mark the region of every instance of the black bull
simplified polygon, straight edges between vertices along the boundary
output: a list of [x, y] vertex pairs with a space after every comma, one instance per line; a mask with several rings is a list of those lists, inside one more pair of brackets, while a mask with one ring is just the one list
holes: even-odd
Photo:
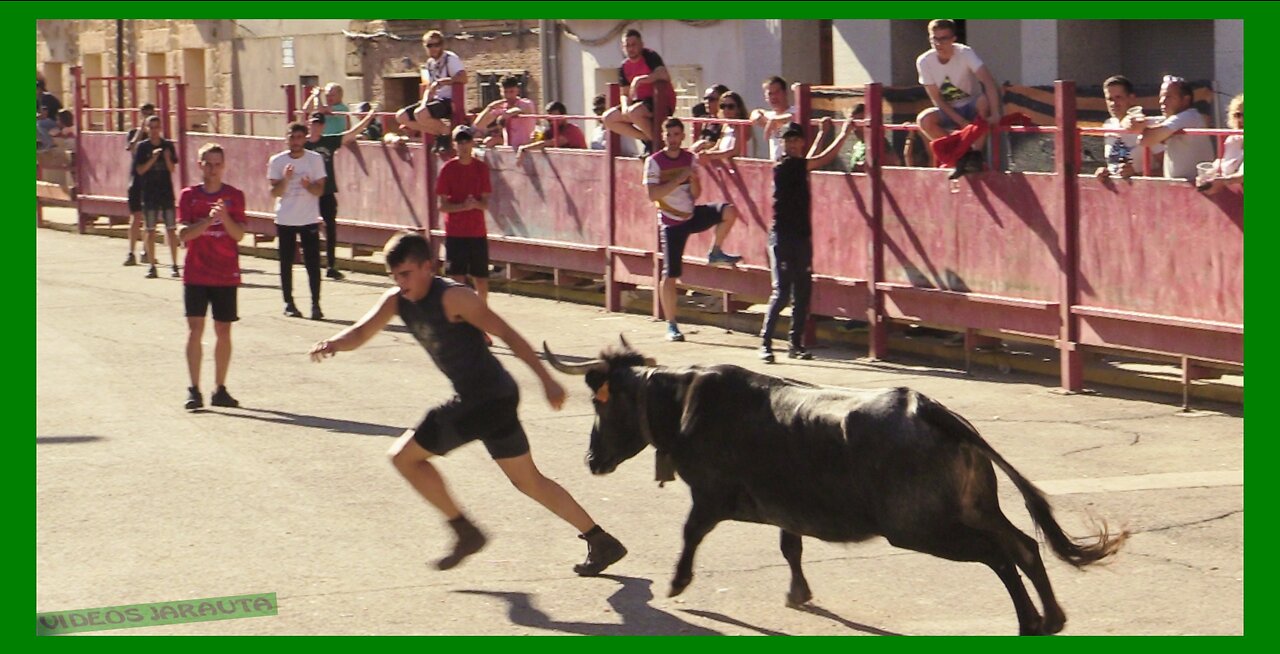
[[[1129, 533], [1109, 534], [1103, 522], [1091, 540], [1075, 540], [1061, 529], [1044, 494], [991, 447], [968, 421], [926, 396], [906, 388], [865, 391], [819, 388], [726, 365], [677, 369], [659, 368], [623, 343], [625, 347], [604, 352], [599, 360], [575, 364], [560, 362], [543, 343], [548, 360], [560, 372], [587, 376], [597, 414], [586, 462], [593, 474], [607, 474], [651, 444], [661, 460], [669, 460], [691, 489], [692, 507], [683, 529], [684, 547], [668, 594], [677, 596], [691, 583], [693, 556], [701, 540], [723, 519], [780, 526], [781, 550], [792, 572], [787, 604], [800, 605], [813, 597], [801, 568], [802, 535], [832, 542], [856, 542], [883, 535], [892, 545], [952, 560], [984, 563], [994, 570], [1012, 597], [1022, 635], [1059, 633], [1067, 618], [1056, 600], [1035, 540], [1013, 526], [999, 508], [993, 462], [1014, 482], [1041, 534], [1058, 557], [1079, 568], [1115, 553]], [[1039, 615], [1017, 571], [1027, 574], [1040, 597], [1045, 615]]]

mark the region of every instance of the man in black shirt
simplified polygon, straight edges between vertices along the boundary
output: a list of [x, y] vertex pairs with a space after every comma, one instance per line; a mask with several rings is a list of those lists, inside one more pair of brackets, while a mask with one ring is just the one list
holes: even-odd
[[127, 198], [130, 215], [130, 221], [128, 234], [129, 250], [127, 257], [123, 265], [128, 266], [137, 265], [134, 253], [137, 242], [141, 237], [141, 229], [143, 222], [143, 210], [141, 196], [141, 184], [135, 168], [133, 162], [137, 146], [149, 136], [146, 126], [146, 122], [155, 112], [155, 106], [150, 103], [145, 103], [139, 109], [142, 125], [129, 131], [126, 138], [126, 149], [129, 154], [130, 184], [127, 193]]
[[174, 142], [163, 138], [163, 129], [160, 117], [154, 114], [146, 120], [147, 139], [139, 143], [135, 148], [134, 167], [142, 188], [141, 194], [145, 229], [144, 246], [150, 265], [146, 278], [157, 278], [154, 231], [158, 222], [163, 221], [166, 229], [165, 240], [171, 252], [172, 277], [180, 277], [177, 261], [177, 245], [175, 211], [175, 197], [173, 189], [172, 173], [178, 164]]
[[321, 155], [324, 160], [326, 175], [324, 193], [319, 197], [320, 213], [326, 228], [326, 243], [328, 270], [327, 277], [338, 281], [344, 277], [336, 268], [335, 250], [337, 241], [336, 228], [336, 218], [338, 209], [336, 181], [333, 160], [339, 150], [347, 144], [355, 141], [373, 119], [376, 108], [376, 103], [354, 127], [338, 134], [323, 134], [327, 118], [326, 114], [318, 112], [312, 114], [309, 120], [309, 134], [304, 147]]
[[804, 148], [805, 135], [802, 125], [791, 123], [782, 133], [784, 155], [774, 166], [773, 223], [769, 239], [772, 285], [772, 291], [761, 334], [762, 344], [759, 355], [765, 363], [773, 363], [772, 338], [775, 325], [782, 309], [794, 294], [794, 303], [789, 338], [790, 347], [788, 353], [789, 358], [811, 359], [812, 355], [802, 345], [810, 298], [813, 251], [810, 209], [811, 201], [808, 173], [820, 168], [834, 159], [853, 127], [853, 118], [846, 119], [838, 136], [821, 154], [815, 154], [824, 134], [832, 127], [831, 118], [824, 118], [818, 135], [806, 155]]
[[448, 570], [483, 547], [488, 539], [460, 510], [431, 459], [473, 440], [480, 440], [514, 486], [578, 530], [588, 546], [587, 560], [572, 569], [580, 576], [595, 576], [627, 554], [626, 548], [598, 525], [562, 486], [542, 474], [533, 462], [527, 438], [518, 417], [519, 388], [484, 342], [486, 331], [506, 342], [514, 356], [526, 364], [540, 379], [546, 399], [558, 411], [566, 398], [564, 388], [555, 380], [526, 340], [466, 285], [435, 275], [427, 241], [421, 233], [405, 233], [394, 236], [384, 248], [387, 269], [397, 286], [387, 290], [364, 317], [329, 340], [319, 341], [309, 352], [314, 361], [359, 348], [398, 315], [455, 389], [454, 397], [430, 410], [416, 429], [407, 430], [390, 448], [391, 463], [417, 492], [444, 515], [456, 535], [453, 552], [436, 563], [437, 569]]

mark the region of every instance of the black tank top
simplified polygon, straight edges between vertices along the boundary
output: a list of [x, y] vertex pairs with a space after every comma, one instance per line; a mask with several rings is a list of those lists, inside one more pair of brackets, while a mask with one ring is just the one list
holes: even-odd
[[456, 393], [462, 397], [508, 397], [518, 392], [515, 381], [488, 349], [481, 330], [467, 322], [451, 322], [443, 311], [442, 298], [447, 290], [464, 285], [449, 279], [434, 277], [428, 294], [416, 303], [398, 295], [398, 314], [406, 326], [453, 385]]

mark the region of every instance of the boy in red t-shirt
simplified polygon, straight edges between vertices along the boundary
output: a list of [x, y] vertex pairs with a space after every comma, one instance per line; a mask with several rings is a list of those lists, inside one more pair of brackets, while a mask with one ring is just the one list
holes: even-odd
[[226, 160], [223, 150], [218, 144], [208, 143], [199, 150], [198, 159], [203, 181], [201, 185], [184, 188], [180, 194], [178, 204], [179, 239], [186, 245], [187, 251], [183, 273], [185, 309], [189, 330], [186, 352], [191, 384], [185, 407], [189, 411], [204, 407], [199, 385], [202, 351], [201, 339], [203, 334], [206, 313], [211, 305], [216, 339], [215, 350], [215, 373], [216, 389], [209, 400], [213, 406], [236, 407], [240, 405], [226, 390], [225, 384], [231, 353], [231, 324], [237, 320], [237, 289], [240, 283], [237, 242], [244, 236], [246, 221], [244, 192], [221, 182]]
[[436, 186], [440, 212], [445, 214], [445, 240], [447, 267], [446, 273], [456, 281], [464, 283], [471, 282], [482, 301], [487, 301], [488, 290], [489, 264], [485, 219], [488, 197], [492, 191], [488, 166], [473, 155], [474, 133], [470, 127], [463, 125], [452, 130], [457, 157], [445, 163], [440, 171]]

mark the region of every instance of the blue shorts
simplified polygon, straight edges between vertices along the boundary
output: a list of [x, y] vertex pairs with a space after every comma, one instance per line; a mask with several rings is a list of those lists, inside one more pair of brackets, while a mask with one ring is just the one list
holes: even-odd
[[[952, 108], [966, 120], [971, 122], [978, 117], [977, 100], [971, 100], [960, 104], [952, 104]], [[960, 126], [955, 123], [946, 112], [939, 110], [940, 114], [940, 123], [941, 127], [948, 131], [958, 130]]]

